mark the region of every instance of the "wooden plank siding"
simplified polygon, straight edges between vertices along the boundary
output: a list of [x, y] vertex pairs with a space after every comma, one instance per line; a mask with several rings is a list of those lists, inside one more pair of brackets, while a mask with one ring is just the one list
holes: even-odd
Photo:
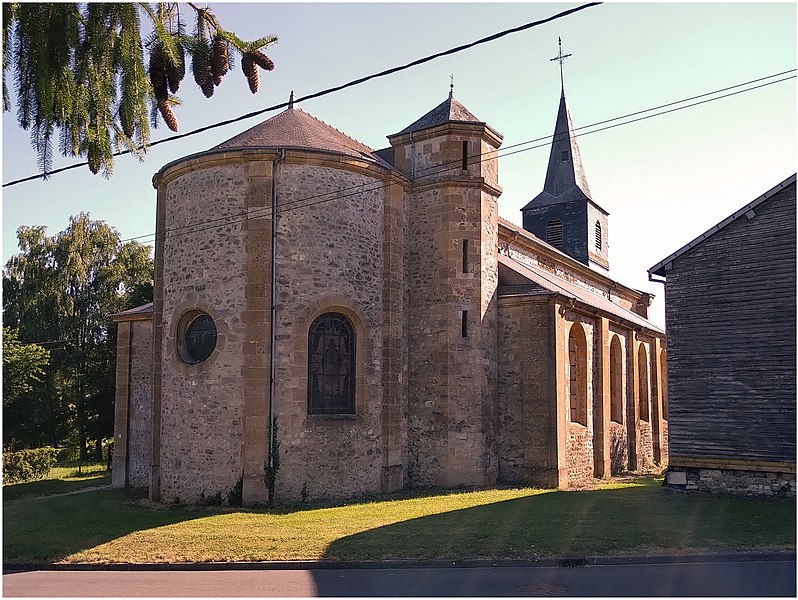
[[675, 259], [666, 274], [665, 295], [668, 346], [669, 446], [672, 464], [678, 464], [678, 457], [710, 458], [795, 463], [796, 439], [796, 187], [794, 182], [756, 207], [754, 218], [739, 217]]

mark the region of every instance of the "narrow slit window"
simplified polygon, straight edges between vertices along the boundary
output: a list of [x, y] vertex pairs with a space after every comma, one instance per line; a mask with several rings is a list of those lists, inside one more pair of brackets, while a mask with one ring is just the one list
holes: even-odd
[[469, 268], [468, 261], [468, 240], [464, 239], [462, 242], [462, 272], [467, 273]]
[[468, 311], [463, 309], [462, 314], [462, 318], [461, 329], [462, 337], [464, 338], [468, 337]]
[[463, 140], [462, 145], [462, 169], [467, 171], [468, 163], [468, 142]]

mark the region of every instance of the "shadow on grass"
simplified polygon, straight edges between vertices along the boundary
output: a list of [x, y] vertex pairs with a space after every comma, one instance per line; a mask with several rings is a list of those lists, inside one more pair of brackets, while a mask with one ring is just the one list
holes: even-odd
[[159, 506], [149, 507], [131, 502], [131, 493], [123, 489], [107, 489], [72, 495], [49, 498], [22, 498], [3, 504], [3, 567], [10, 568], [20, 565], [46, 564], [59, 561], [79, 551], [89, 549], [134, 532], [204, 517], [207, 513], [176, 506]]
[[2, 494], [4, 502], [15, 500], [20, 498], [58, 494], [70, 492], [84, 488], [110, 484], [111, 480], [110, 476], [103, 473], [97, 473], [96, 476], [88, 476], [78, 479], [46, 479], [3, 486]]
[[754, 498], [684, 494], [664, 489], [652, 480], [648, 484], [618, 489], [602, 489], [587, 491], [556, 491], [400, 522], [339, 539], [328, 547], [324, 558], [340, 560], [513, 558], [533, 560], [548, 556], [584, 556], [657, 553], [726, 552], [741, 550], [782, 550], [795, 547], [795, 498]]

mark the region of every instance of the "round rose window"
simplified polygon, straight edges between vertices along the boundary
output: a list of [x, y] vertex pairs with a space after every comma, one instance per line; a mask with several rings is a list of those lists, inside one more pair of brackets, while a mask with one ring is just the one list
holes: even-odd
[[200, 363], [208, 359], [215, 349], [217, 340], [217, 330], [211, 315], [196, 311], [184, 316], [181, 323], [179, 339], [181, 359], [185, 362], [192, 364]]

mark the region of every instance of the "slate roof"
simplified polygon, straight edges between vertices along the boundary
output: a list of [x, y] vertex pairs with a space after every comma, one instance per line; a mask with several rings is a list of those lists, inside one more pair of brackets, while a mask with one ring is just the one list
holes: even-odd
[[[585, 171], [578, 146], [575, 137], [574, 128], [563, 90], [560, 100], [543, 192], [530, 201], [522, 210], [570, 201], [576, 199], [587, 199], [603, 212], [607, 214], [605, 210], [593, 201], [587, 182]], [[567, 153], [568, 160], [563, 160], [564, 153]]]
[[594, 293], [540, 268], [520, 263], [504, 255], [499, 255], [499, 268], [504, 270], [503, 279], [512, 281], [510, 285], [500, 287], [500, 296], [517, 295], [523, 295], [530, 296], [559, 294], [578, 301], [596, 309], [612, 315], [632, 324], [640, 326], [657, 333], [664, 334], [663, 330], [645, 318], [613, 302], [605, 296]]
[[389, 138], [407, 133], [413, 131], [417, 131], [439, 126], [451, 122], [461, 122], [485, 124], [474, 115], [457, 100], [456, 100], [451, 92], [448, 98], [443, 102], [407, 127], [395, 134], [388, 136]]
[[112, 320], [117, 321], [132, 320], [139, 319], [152, 318], [153, 308], [153, 303], [151, 302], [122, 312], [111, 315]]
[[648, 270], [649, 275], [667, 276], [666, 272], [670, 263], [677, 258], [702, 242], [750, 211], [752, 211], [758, 206], [785, 188], [796, 183], [796, 173], [789, 177], [749, 203], [719, 223], [715, 225], [649, 269]]
[[298, 108], [289, 108], [284, 111], [240, 134], [216, 146], [212, 150], [251, 148], [295, 148], [323, 150], [371, 160], [386, 166], [390, 166], [373, 152], [374, 150]]

